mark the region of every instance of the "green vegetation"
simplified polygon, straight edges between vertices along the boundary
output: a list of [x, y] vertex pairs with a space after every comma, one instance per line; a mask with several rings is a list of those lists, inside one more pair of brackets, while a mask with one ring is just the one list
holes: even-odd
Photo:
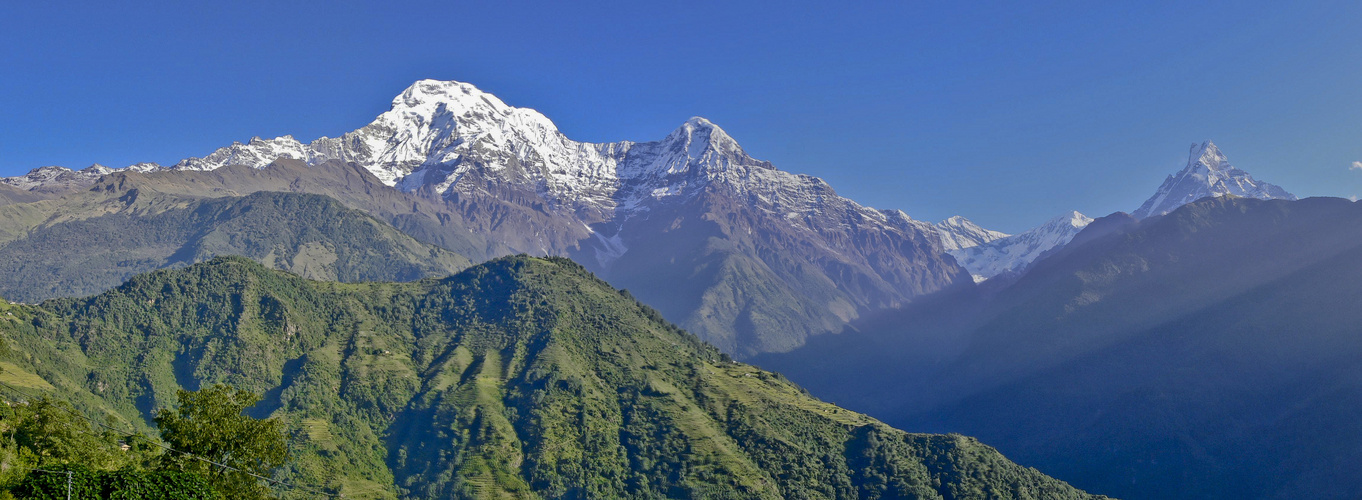
[[11, 490], [11, 494], [23, 499], [59, 500], [69, 498], [73, 500], [104, 500], [108, 499], [147, 500], [205, 500], [221, 498], [203, 478], [198, 475], [165, 471], [127, 470], [107, 471], [76, 466], [49, 472], [35, 471]]
[[[7, 305], [16, 321], [0, 321], [0, 330], [15, 348], [3, 360], [45, 381], [84, 411], [145, 427], [155, 408], [178, 407], [178, 391], [223, 383], [264, 395], [252, 414], [283, 423], [292, 459], [271, 473], [275, 479], [357, 498], [1089, 498], [1066, 484], [1010, 462], [990, 448], [962, 436], [909, 434], [812, 398], [778, 375], [735, 362], [565, 258], [507, 257], [447, 277], [407, 283], [322, 283], [267, 269], [252, 260], [232, 257], [137, 276], [124, 285], [92, 298], [51, 300], [39, 306]], [[313, 498], [311, 492], [277, 487], [274, 493], [285, 498]]]
[[246, 390], [234, 390], [224, 385], [215, 385], [196, 392], [182, 390], [178, 392], [179, 405], [175, 410], [164, 408], [158, 410], [155, 419], [162, 437], [170, 448], [182, 453], [164, 453], [161, 458], [164, 467], [208, 478], [214, 489], [228, 498], [248, 500], [269, 498], [269, 490], [256, 479], [285, 464], [288, 455], [287, 444], [281, 421], [274, 419], [258, 420], [242, 414], [258, 401], [258, 396]]
[[[88, 499], [124, 498], [129, 499], [204, 500], [221, 498], [218, 493], [229, 490], [209, 484], [207, 476], [158, 465], [162, 448], [153, 445], [152, 439], [140, 434], [120, 434], [111, 426], [95, 427], [66, 402], [45, 396], [32, 400], [24, 400], [20, 391], [6, 387], [4, 402], [6, 411], [0, 417], [0, 498], [60, 499], [65, 498]], [[221, 486], [240, 488], [254, 486], [255, 478], [246, 478], [240, 485], [222, 480]], [[217, 445], [230, 444], [213, 436], [203, 440]]]

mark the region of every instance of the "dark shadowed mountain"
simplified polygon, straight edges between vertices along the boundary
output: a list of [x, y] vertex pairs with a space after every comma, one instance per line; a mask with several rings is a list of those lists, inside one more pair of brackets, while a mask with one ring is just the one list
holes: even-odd
[[1351, 498], [1362, 486], [1355, 471], [1362, 459], [1362, 397], [1362, 313], [1354, 306], [1362, 296], [1362, 204], [1331, 198], [1265, 201], [1228, 196], [1206, 199], [1141, 222], [1122, 213], [1095, 221], [1067, 246], [1035, 264], [1023, 277], [996, 293], [983, 290], [923, 299], [918, 306], [858, 324], [859, 334], [826, 337], [788, 355], [759, 358], [761, 365], [782, 371], [820, 395], [903, 426], [976, 435], [1008, 454], [1077, 485], [1129, 498]]

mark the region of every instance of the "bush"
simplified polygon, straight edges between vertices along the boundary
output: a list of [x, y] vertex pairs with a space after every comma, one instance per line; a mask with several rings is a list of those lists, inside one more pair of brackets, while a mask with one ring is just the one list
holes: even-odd
[[184, 472], [135, 470], [105, 471], [94, 470], [81, 466], [72, 466], [54, 470], [35, 470], [11, 491], [20, 499], [63, 500], [67, 498], [69, 484], [71, 500], [130, 500], [134, 499], [153, 500], [204, 500], [220, 498], [208, 482], [199, 475]]

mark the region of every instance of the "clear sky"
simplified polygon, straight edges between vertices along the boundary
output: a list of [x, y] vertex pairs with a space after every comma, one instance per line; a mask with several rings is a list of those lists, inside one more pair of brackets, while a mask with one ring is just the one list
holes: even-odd
[[355, 130], [386, 109], [392, 98], [415, 79], [428, 78], [468, 81], [512, 104], [541, 110], [570, 138], [586, 141], [657, 140], [695, 114], [718, 123], [751, 153], [786, 170], [823, 177], [842, 194], [872, 207], [902, 209], [915, 218], [935, 221], [958, 213], [992, 228], [1016, 233], [1070, 209], [1096, 216], [1137, 207], [1168, 174], [1184, 166], [1189, 144], [1211, 138], [1238, 167], [1300, 195], [1362, 196], [1362, 143], [1362, 2], [1069, 2], [931, 2], [677, 2], [374, 2], [90, 2], [86, 4], [0, 3], [0, 175], [17, 175], [42, 165], [122, 167], [143, 160], [167, 164], [238, 141], [289, 134], [305, 141]]

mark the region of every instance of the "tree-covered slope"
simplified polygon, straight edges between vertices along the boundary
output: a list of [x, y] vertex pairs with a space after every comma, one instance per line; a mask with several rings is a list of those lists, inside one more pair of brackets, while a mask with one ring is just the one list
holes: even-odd
[[[16, 216], [6, 224], [13, 227], [15, 237], [0, 244], [0, 296], [30, 303], [49, 298], [97, 293], [121, 284], [134, 274], [160, 268], [181, 266], [223, 255], [244, 255], [274, 268], [287, 270], [314, 279], [348, 281], [405, 281], [455, 272], [470, 265], [466, 258], [447, 250], [423, 243], [362, 212], [346, 208], [331, 198], [312, 194], [259, 192], [242, 197], [199, 199], [129, 190], [111, 195], [93, 192], [62, 199], [2, 207]], [[27, 224], [21, 214], [26, 210], [34, 212]]]
[[323, 283], [268, 269], [243, 258], [222, 258], [180, 269], [151, 272], [94, 298], [50, 300], [39, 306], [3, 305], [0, 328], [11, 350], [0, 363], [0, 381], [60, 394], [90, 413], [107, 412], [141, 427], [153, 408], [173, 403], [176, 388], [223, 382], [265, 394], [259, 414], [273, 414], [287, 421], [295, 459], [276, 474], [281, 478], [342, 493], [348, 498], [644, 498], [667, 497], [756, 498], [1086, 498], [1090, 496], [1009, 460], [969, 437], [904, 433], [864, 416], [815, 400], [777, 375], [734, 362], [568, 260], [509, 257], [471, 268], [447, 279], [400, 283]]
[[990, 297], [954, 297], [861, 327], [863, 333], [816, 344], [794, 357], [761, 360], [829, 398], [904, 426], [977, 435], [1010, 456], [1083, 487], [1129, 498], [1353, 498], [1362, 488], [1356, 469], [1362, 458], [1361, 393], [1362, 311], [1355, 306], [1362, 297], [1362, 204], [1335, 198], [1267, 201], [1226, 197], [1198, 201], [1163, 216], [1137, 221], [1122, 214], [1095, 221], [1073, 244], [1040, 263], [1013, 285]]

